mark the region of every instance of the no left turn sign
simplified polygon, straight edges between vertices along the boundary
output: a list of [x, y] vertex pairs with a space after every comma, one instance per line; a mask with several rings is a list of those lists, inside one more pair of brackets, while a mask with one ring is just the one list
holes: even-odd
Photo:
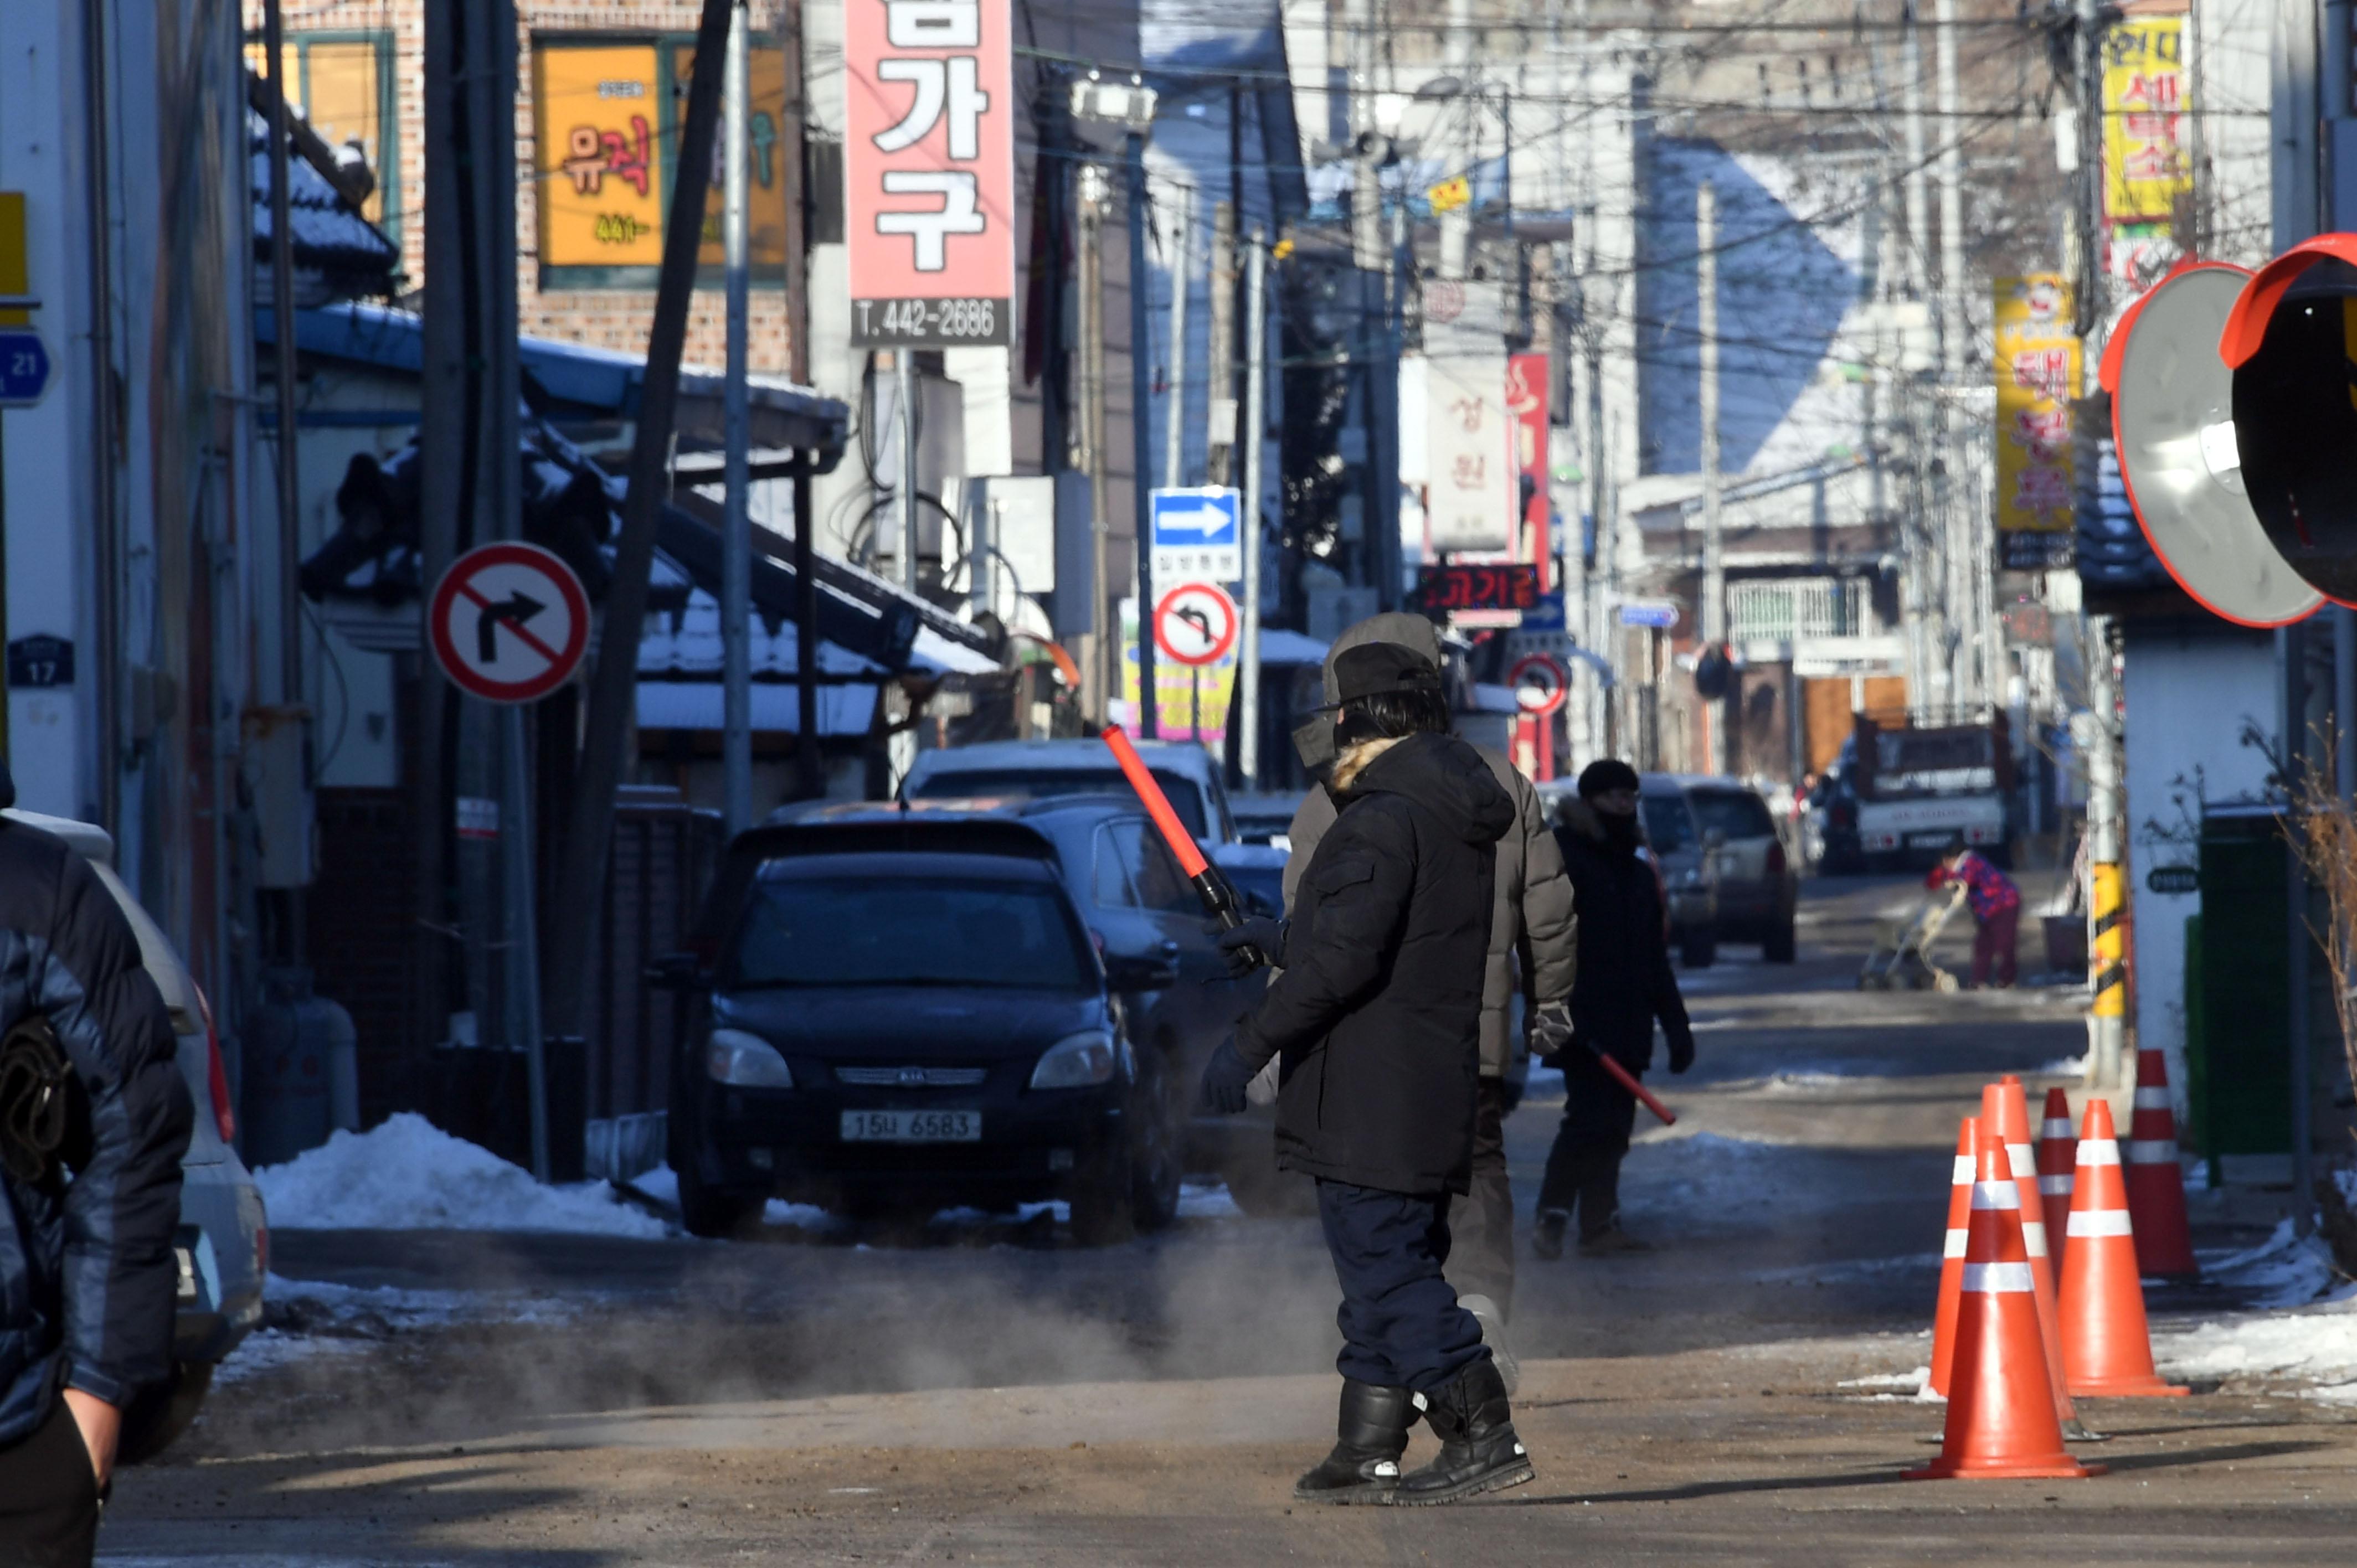
[[1154, 619], [1155, 643], [1165, 657], [1183, 666], [1202, 667], [1219, 663], [1235, 647], [1239, 619], [1235, 603], [1222, 588], [1211, 584], [1188, 584], [1171, 589], [1157, 605]]
[[436, 660], [452, 681], [469, 694], [493, 703], [518, 703], [537, 701], [563, 684], [577, 667], [587, 647], [591, 617], [587, 598], [576, 575], [556, 554], [538, 546], [515, 542], [478, 546], [455, 562], [437, 585], [429, 607], [428, 630]]

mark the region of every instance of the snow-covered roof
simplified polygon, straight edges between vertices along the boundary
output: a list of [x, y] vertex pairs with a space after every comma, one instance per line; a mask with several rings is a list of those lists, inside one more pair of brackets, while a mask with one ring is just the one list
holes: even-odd
[[[643, 392], [645, 356], [523, 335], [519, 339], [519, 364], [534, 390], [565, 412], [634, 418]], [[410, 373], [419, 372], [423, 362], [423, 319], [414, 311], [351, 301], [297, 312], [297, 345], [303, 351]], [[840, 449], [848, 429], [848, 405], [782, 377], [755, 374], [748, 377], [758, 444]], [[723, 375], [713, 369], [682, 367], [682, 398], [718, 403], [723, 399]], [[264, 312], [257, 316], [257, 337], [264, 342], [274, 341]], [[763, 429], [763, 415], [791, 429]]]
[[[389, 293], [401, 261], [398, 247], [372, 224], [304, 157], [290, 155], [288, 197], [290, 227], [299, 297], [311, 301]], [[246, 115], [252, 193], [252, 230], [256, 259], [265, 267], [270, 265], [274, 235], [269, 125], [264, 116], [249, 109]]]
[[[637, 724], [640, 729], [720, 730], [723, 726], [724, 688], [716, 681], [672, 681], [642, 677], [636, 686]], [[877, 693], [875, 682], [822, 685], [818, 691], [820, 732], [823, 736], [865, 736], [872, 727]], [[795, 733], [799, 730], [799, 693], [793, 684], [757, 681], [750, 689], [751, 729], [758, 733]]]
[[1260, 632], [1260, 658], [1263, 666], [1302, 666], [1321, 667], [1329, 650], [1329, 643], [1302, 633], [1286, 629], [1264, 627]]

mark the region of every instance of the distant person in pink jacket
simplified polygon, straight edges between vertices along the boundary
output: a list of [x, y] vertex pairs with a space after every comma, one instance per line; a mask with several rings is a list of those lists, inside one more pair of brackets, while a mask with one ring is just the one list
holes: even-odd
[[1968, 847], [1960, 835], [1953, 840], [1926, 879], [1926, 886], [1934, 889], [1952, 884], [1962, 884], [1976, 922], [1972, 977], [1975, 989], [1994, 983], [2000, 987], [2012, 987], [2017, 977], [2016, 949], [2021, 899], [2018, 885], [1983, 855]]

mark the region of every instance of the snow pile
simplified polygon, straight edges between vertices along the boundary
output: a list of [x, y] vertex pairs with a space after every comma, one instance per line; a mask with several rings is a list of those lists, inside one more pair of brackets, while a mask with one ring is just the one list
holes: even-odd
[[1635, 1213], [1659, 1212], [1675, 1215], [1682, 1229], [1689, 1229], [1740, 1215], [1749, 1218], [1809, 1201], [1812, 1196], [1796, 1192], [1793, 1162], [1800, 1152], [1788, 1145], [1705, 1132], [1645, 1138], [1632, 1144], [1624, 1171], [1624, 1207]]
[[1181, 1219], [1215, 1219], [1241, 1218], [1243, 1213], [1222, 1181], [1200, 1185], [1189, 1182], [1182, 1183], [1177, 1213]]
[[[839, 1221], [826, 1210], [815, 1205], [771, 1199], [764, 1205], [763, 1224], [822, 1232], [834, 1228]], [[664, 1164], [631, 1178], [629, 1185], [644, 1197], [675, 1210], [679, 1208], [678, 1179], [675, 1172]]]
[[2171, 1376], [2194, 1379], [2295, 1378], [2324, 1386], [2309, 1391], [2310, 1396], [2336, 1402], [2357, 1402], [2357, 1288], [2338, 1274], [2326, 1244], [2318, 1236], [2298, 1237], [2287, 1219], [2260, 1247], [2205, 1264], [2205, 1274], [2221, 1284], [2259, 1293], [2254, 1305], [2261, 1308], [2307, 1308], [2206, 1322], [2189, 1329], [2155, 1331], [2155, 1358]]
[[1874, 1375], [1838, 1380], [1837, 1389], [1859, 1391], [1853, 1397], [1877, 1402], [1912, 1401], [1945, 1403], [1944, 1399], [1929, 1389], [1930, 1367], [1921, 1366], [1909, 1372]]
[[590, 1233], [626, 1238], [662, 1239], [669, 1230], [662, 1221], [620, 1201], [605, 1182], [544, 1187], [521, 1167], [442, 1131], [414, 1113], [403, 1112], [363, 1133], [339, 1131], [326, 1144], [284, 1164], [253, 1172], [274, 1226], [289, 1229], [451, 1230]]
[[1943, 1262], [1942, 1253], [1921, 1253], [1826, 1262], [1755, 1272], [1750, 1278], [1766, 1284], [1820, 1286], [1868, 1282], [1919, 1273], [1928, 1275], [1938, 1273]]
[[2346, 1384], [2357, 1377], [2357, 1303], [2344, 1301], [2321, 1309], [2204, 1323], [2192, 1329], [2155, 1334], [2156, 1359], [2168, 1372], [2180, 1378], [2210, 1379], [2287, 1376]]
[[2296, 1237], [2290, 1219], [2281, 1220], [2266, 1243], [2243, 1252], [2205, 1262], [2203, 1273], [2214, 1283], [2255, 1294], [2249, 1305], [2260, 1309], [2305, 1305], [2324, 1297], [2341, 1283], [2327, 1244], [2319, 1236]]
[[425, 1290], [383, 1286], [357, 1286], [323, 1281], [289, 1279], [273, 1273], [265, 1281], [264, 1326], [242, 1341], [217, 1374], [217, 1381], [230, 1383], [314, 1357], [355, 1355], [368, 1347], [419, 1333], [478, 1323], [560, 1325], [573, 1321], [578, 1304], [542, 1293]]

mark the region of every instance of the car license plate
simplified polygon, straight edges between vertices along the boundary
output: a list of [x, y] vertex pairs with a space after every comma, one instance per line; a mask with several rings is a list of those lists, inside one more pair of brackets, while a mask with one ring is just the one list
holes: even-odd
[[1906, 841], [1908, 846], [1913, 848], [1937, 848], [1945, 846], [1955, 836], [1950, 830], [1938, 832], [1918, 832], [1908, 834]]
[[842, 1141], [868, 1141], [896, 1143], [948, 1143], [978, 1142], [981, 1136], [981, 1113], [970, 1111], [847, 1111], [841, 1113], [840, 1134]]

